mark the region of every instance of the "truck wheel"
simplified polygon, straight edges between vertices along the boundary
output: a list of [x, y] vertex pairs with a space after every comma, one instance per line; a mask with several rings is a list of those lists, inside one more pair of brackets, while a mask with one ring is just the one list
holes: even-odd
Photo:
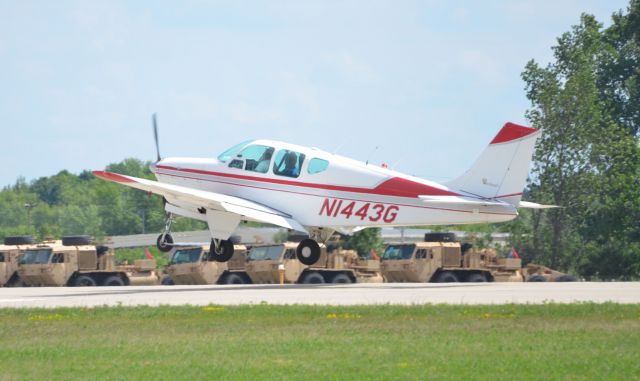
[[6, 237], [4, 240], [4, 245], [12, 246], [15, 245], [30, 245], [35, 243], [35, 239], [31, 236], [13, 236], [11, 237]]
[[332, 280], [332, 283], [337, 284], [349, 284], [353, 283], [350, 277], [345, 274], [338, 274], [334, 276]]
[[299, 261], [308, 266], [315, 264], [319, 260], [321, 252], [319, 244], [315, 240], [307, 238], [300, 242], [296, 249], [296, 255]]
[[221, 284], [243, 284], [245, 283], [243, 278], [239, 275], [238, 274], [230, 273], [225, 276], [222, 280]]
[[77, 236], [66, 236], [62, 238], [62, 244], [65, 246], [75, 246], [88, 245], [92, 244], [92, 239], [90, 236], [86, 235], [79, 235]]
[[527, 281], [528, 282], [545, 282], [547, 281], [545, 277], [541, 275], [534, 275], [530, 277], [529, 277]]
[[170, 277], [166, 277], [162, 280], [161, 284], [167, 286], [175, 285], [175, 283]]
[[157, 239], [156, 244], [157, 248], [162, 252], [168, 252], [172, 249], [173, 245], [172, 245], [174, 242], [172, 237], [169, 233], [164, 235], [164, 241], [163, 239], [163, 235], [161, 234], [160, 234]]
[[453, 273], [448, 271], [443, 271], [445, 272], [442, 272], [436, 277], [435, 282], [438, 283], [455, 283], [459, 282], [459, 280], [457, 276]]
[[234, 253], [234, 247], [233, 243], [229, 240], [221, 240], [218, 246], [215, 245], [215, 241], [212, 239], [210, 247], [210, 255], [215, 261], [220, 262], [226, 262], [230, 260]]
[[123, 286], [126, 284], [120, 276], [111, 276], [107, 278], [106, 279], [103, 283], [104, 286]]
[[575, 282], [577, 281], [576, 278], [570, 275], [566, 274], [567, 275], [562, 275], [557, 278], [556, 278], [555, 282]]
[[324, 278], [319, 273], [315, 272], [309, 272], [304, 275], [300, 282], [302, 284], [324, 284], [325, 282]]
[[487, 282], [488, 281], [486, 276], [484, 274], [480, 273], [473, 273], [466, 277], [466, 282], [475, 283]]
[[96, 282], [92, 277], [85, 275], [80, 275], [74, 280], [73, 285], [77, 287], [91, 287], [96, 286]]

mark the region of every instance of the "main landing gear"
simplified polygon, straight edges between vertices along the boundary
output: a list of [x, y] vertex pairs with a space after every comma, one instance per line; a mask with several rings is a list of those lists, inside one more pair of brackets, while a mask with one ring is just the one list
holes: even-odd
[[230, 260], [234, 253], [234, 246], [231, 240], [212, 239], [210, 247], [210, 255], [215, 261], [220, 262], [226, 262]]
[[157, 248], [162, 252], [168, 252], [172, 249], [174, 241], [170, 233], [172, 224], [175, 220], [175, 216], [171, 213], [169, 213], [167, 219], [163, 233], [158, 236], [157, 241]]
[[319, 259], [321, 254], [320, 246], [315, 240], [310, 238], [307, 238], [302, 240], [299, 244], [296, 249], [296, 255], [298, 260], [305, 265], [312, 265], [316, 263]]

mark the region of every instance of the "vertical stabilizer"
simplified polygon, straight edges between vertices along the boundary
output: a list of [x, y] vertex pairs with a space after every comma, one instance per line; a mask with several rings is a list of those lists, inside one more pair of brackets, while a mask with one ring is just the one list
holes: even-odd
[[539, 130], [507, 122], [478, 158], [470, 169], [463, 175], [445, 184], [448, 188], [472, 195], [489, 199], [498, 199], [509, 203], [517, 207], [519, 204], [529, 171], [529, 166], [532, 159], [534, 147], [539, 134]]

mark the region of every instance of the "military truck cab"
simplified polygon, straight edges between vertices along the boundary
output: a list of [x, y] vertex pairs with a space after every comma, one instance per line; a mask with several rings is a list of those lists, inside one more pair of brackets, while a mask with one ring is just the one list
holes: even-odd
[[320, 245], [321, 251], [320, 258], [314, 265], [308, 266], [299, 261], [296, 256], [297, 242], [286, 242], [281, 244], [253, 246], [250, 251], [246, 268], [247, 273], [254, 283], [267, 284], [275, 284], [280, 283], [280, 277], [282, 272], [283, 283], [319, 284], [324, 283], [382, 283], [382, 277], [379, 271], [379, 263], [375, 261], [360, 260], [355, 251], [343, 250], [333, 250], [329, 253], [324, 245]]
[[40, 244], [26, 247], [20, 259], [18, 273], [21, 281], [30, 286], [124, 286], [132, 283], [139, 284], [156, 284], [158, 280], [155, 270], [150, 270], [149, 266], [155, 268], [155, 261], [143, 260], [145, 269], [142, 275], [142, 282], [136, 282], [141, 279], [133, 280], [137, 275], [136, 266], [122, 267], [116, 266], [114, 252], [107, 247], [92, 245], [90, 238], [83, 236], [71, 236], [55, 241], [46, 241]]
[[250, 279], [244, 271], [247, 248], [243, 245], [234, 245], [234, 252], [232, 258], [226, 262], [216, 262], [209, 252], [209, 245], [201, 246], [175, 246], [170, 257], [171, 258], [166, 270], [168, 276], [163, 283], [165, 285], [194, 285], [217, 284], [242, 284], [251, 283]]
[[26, 246], [31, 245], [35, 243], [33, 237], [29, 236], [22, 236], [18, 237], [6, 237], [3, 245], [0, 245], [0, 287], [7, 287], [20, 286], [22, 283], [19, 278], [18, 271], [20, 256]]

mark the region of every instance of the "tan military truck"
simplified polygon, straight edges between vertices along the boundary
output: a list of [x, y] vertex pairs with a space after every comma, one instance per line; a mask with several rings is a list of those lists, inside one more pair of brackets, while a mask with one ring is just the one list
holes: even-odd
[[254, 246], [250, 249], [246, 269], [248, 275], [254, 283], [265, 284], [275, 284], [280, 283], [280, 274], [283, 273], [283, 283], [301, 283], [305, 284], [328, 283], [382, 283], [383, 279], [380, 272], [380, 265], [378, 261], [360, 259], [355, 251], [347, 250], [332, 250], [328, 253], [325, 246], [321, 245], [321, 257], [314, 265], [308, 266], [303, 264], [297, 259], [296, 250], [298, 243], [288, 242], [276, 245], [264, 245]]
[[70, 236], [56, 241], [52, 240], [26, 247], [20, 259], [18, 273], [21, 281], [30, 286], [105, 286], [148, 285], [157, 284], [159, 280], [154, 260], [137, 260], [134, 265], [116, 266], [114, 253], [108, 247], [92, 245], [89, 237], [83, 236]]
[[19, 278], [18, 271], [19, 261], [20, 255], [26, 245], [31, 245], [35, 243], [33, 237], [29, 236], [18, 236], [16, 237], [5, 237], [3, 245], [0, 245], [0, 287], [6, 286], [9, 287], [13, 287], [23, 285]]
[[417, 243], [391, 243], [386, 246], [382, 259], [381, 270], [386, 282], [434, 282], [438, 283], [461, 282], [513, 282], [553, 280], [558, 281], [574, 281], [575, 279], [569, 275], [553, 271], [553, 277], [543, 269], [551, 270], [542, 266], [531, 265], [523, 269], [521, 259], [517, 258], [500, 258], [494, 250], [475, 251], [467, 244], [462, 245], [458, 242], [421, 242]]
[[167, 275], [162, 282], [163, 285], [194, 285], [217, 284], [244, 284], [251, 283], [251, 279], [247, 275], [245, 271], [246, 256], [247, 248], [243, 245], [234, 245], [234, 253], [230, 260], [226, 262], [219, 262], [215, 261], [213, 256], [209, 255], [209, 244], [201, 246], [174, 246], [169, 263], [165, 270]]

